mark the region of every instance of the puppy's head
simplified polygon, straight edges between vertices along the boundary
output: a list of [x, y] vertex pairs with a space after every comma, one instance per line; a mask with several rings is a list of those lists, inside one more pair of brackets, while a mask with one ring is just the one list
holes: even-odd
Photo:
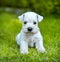
[[22, 27], [23, 32], [28, 33], [33, 33], [34, 34], [38, 32], [39, 30], [38, 26], [38, 22], [41, 22], [43, 18], [43, 16], [40, 16], [40, 15], [33, 12], [27, 12], [18, 17], [23, 23], [23, 29]]

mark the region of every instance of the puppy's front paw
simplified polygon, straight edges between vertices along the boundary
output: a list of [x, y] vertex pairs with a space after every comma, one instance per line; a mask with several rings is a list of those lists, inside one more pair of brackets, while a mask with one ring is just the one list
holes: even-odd
[[20, 50], [21, 54], [28, 54], [28, 51], [26, 50]]
[[39, 52], [44, 53], [46, 52], [45, 48], [41, 48], [37, 49]]

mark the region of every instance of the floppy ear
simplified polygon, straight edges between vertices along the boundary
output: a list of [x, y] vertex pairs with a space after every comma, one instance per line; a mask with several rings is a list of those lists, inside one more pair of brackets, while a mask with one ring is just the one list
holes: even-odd
[[25, 16], [24, 14], [20, 16], [18, 16], [19, 20], [23, 21]]
[[43, 16], [40, 16], [38, 13], [37, 17], [37, 21], [40, 22], [43, 20]]

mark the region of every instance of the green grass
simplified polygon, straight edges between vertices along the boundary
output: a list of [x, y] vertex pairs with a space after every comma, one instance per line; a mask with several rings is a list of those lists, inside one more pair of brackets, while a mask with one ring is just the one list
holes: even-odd
[[52, 17], [49, 16], [44, 18], [44, 20], [40, 23], [39, 24], [40, 29], [43, 37], [44, 39], [44, 45], [46, 49], [47, 53], [41, 54], [43, 53], [37, 52], [35, 48], [29, 48], [29, 54], [24, 54], [26, 55], [20, 54], [19, 47], [17, 44], [15, 39], [17, 34], [19, 33], [22, 27], [22, 24], [18, 19], [16, 15], [7, 13], [3, 12], [5, 13], [1, 13], [0, 16], [0, 62], [59, 62], [60, 60], [60, 19], [56, 18], [51, 16]]

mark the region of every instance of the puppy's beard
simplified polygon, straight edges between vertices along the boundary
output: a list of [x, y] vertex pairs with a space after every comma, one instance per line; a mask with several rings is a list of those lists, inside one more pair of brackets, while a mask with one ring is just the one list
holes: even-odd
[[29, 31], [24, 33], [29, 34], [34, 34], [38, 33], [38, 31], [34, 32], [33, 31], [29, 32]]
[[26, 34], [36, 34], [33, 32], [26, 32]]
[[29, 34], [35, 34], [39, 32], [39, 28], [33, 29], [31, 32], [26, 29], [28, 28], [24, 28], [23, 31], [24, 33]]

